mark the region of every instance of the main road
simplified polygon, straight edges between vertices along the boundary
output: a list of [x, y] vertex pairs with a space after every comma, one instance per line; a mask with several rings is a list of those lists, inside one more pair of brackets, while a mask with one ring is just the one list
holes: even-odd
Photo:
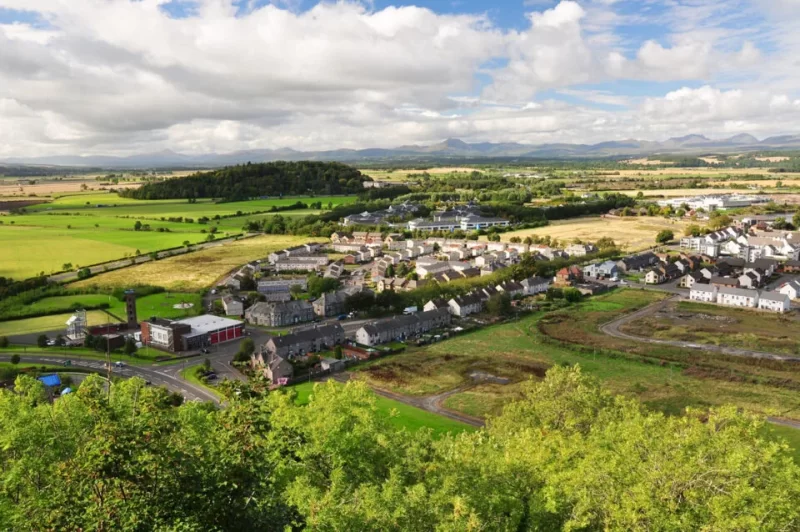
[[[124, 377], [139, 377], [154, 385], [163, 386], [171, 391], [180, 393], [187, 400], [212, 401], [218, 404], [219, 400], [214, 394], [201, 387], [195, 385], [182, 379], [178, 374], [183, 369], [184, 364], [167, 366], [139, 366], [127, 365], [120, 368], [112, 366], [112, 375]], [[107, 371], [105, 362], [95, 359], [80, 359], [43, 355], [21, 355], [20, 364], [50, 365], [61, 366], [66, 360], [70, 360], [72, 368], [79, 368], [88, 370], [95, 373], [106, 375]], [[0, 355], [0, 362], [10, 362], [11, 355]], [[198, 365], [202, 360], [193, 360], [192, 365]]]

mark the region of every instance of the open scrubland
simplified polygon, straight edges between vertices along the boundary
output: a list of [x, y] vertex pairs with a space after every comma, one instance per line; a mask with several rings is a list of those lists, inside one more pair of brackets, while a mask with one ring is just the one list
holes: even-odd
[[553, 222], [545, 227], [508, 232], [501, 235], [502, 241], [508, 241], [513, 237], [524, 239], [529, 236], [543, 237], [548, 236], [561, 242], [572, 242], [575, 238], [587, 242], [594, 242], [603, 237], [611, 238], [623, 249], [627, 251], [637, 251], [655, 246], [655, 236], [661, 231], [666, 229], [671, 230], [678, 236], [682, 235], [684, 229], [692, 222], [672, 220], [660, 217], [589, 217]]
[[[685, 408], [730, 404], [777, 416], [800, 419], [800, 378], [795, 367], [788, 364], [752, 361], [681, 349], [639, 344], [610, 337], [599, 331], [600, 325], [663, 298], [662, 294], [644, 291], [622, 290], [551, 313], [534, 313], [511, 323], [485, 328], [424, 348], [410, 348], [406, 353], [373, 362], [359, 368], [354, 377], [393, 392], [415, 396], [435, 395], [454, 390], [460, 391], [445, 399], [443, 406], [475, 416], [497, 415], [505, 404], [519, 397], [521, 382], [541, 378], [549, 366], [565, 364], [580, 364], [584, 371], [599, 378], [614, 392], [634, 397], [653, 408], [671, 414], [680, 414]], [[510, 384], [479, 383], [469, 375], [478, 372], [511, 379]]]
[[800, 355], [800, 319], [796, 314], [784, 315], [777, 315], [744, 309], [727, 308], [718, 306], [676, 301], [668, 304], [657, 312], [624, 324], [620, 327], [621, 331], [635, 336], [665, 340], [674, 340], [725, 346], [759, 351], [793, 355]]
[[78, 288], [94, 288], [101, 290], [112, 288], [123, 288], [135, 284], [158, 286], [175, 291], [194, 291], [208, 288], [232, 270], [250, 261], [266, 258], [271, 252], [315, 240], [304, 236], [263, 235], [233, 242], [183, 255], [150, 262], [103, 274], [69, 285]]

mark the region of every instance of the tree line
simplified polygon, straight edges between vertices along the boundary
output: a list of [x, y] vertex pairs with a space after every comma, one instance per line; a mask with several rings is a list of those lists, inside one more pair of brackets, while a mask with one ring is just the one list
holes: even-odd
[[332, 195], [355, 194], [364, 191], [363, 182], [372, 180], [356, 169], [343, 164], [308, 161], [292, 162], [278, 161], [278, 162], [238, 165], [208, 172], [200, 172], [189, 176], [148, 183], [137, 189], [127, 189], [118, 191], [120, 196], [144, 200], [214, 198], [226, 201], [240, 201], [267, 196], [276, 197], [291, 195]]
[[43, 385], [29, 376], [18, 376], [14, 392], [0, 389], [0, 528], [6, 530], [232, 531], [247, 530], [470, 531], [599, 530], [796, 530], [800, 524], [800, 467], [793, 462], [786, 445], [764, 435], [762, 419], [731, 407], [687, 411], [685, 416], [670, 417], [650, 411], [634, 400], [610, 394], [578, 368], [552, 367], [542, 383], [522, 383], [519, 401], [509, 405], [483, 429], [435, 438], [427, 428], [414, 432], [398, 428], [376, 407], [376, 398], [362, 383], [316, 385], [306, 406], [296, 405], [296, 392], [269, 392], [260, 384], [225, 383], [226, 408], [193, 402], [177, 406], [166, 389], [146, 386], [140, 378], [117, 382], [108, 391], [102, 378], [89, 376], [76, 392], [50, 403]]

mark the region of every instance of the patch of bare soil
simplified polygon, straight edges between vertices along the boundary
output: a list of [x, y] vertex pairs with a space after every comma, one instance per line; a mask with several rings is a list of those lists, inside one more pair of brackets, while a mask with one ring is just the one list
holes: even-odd
[[34, 205], [45, 203], [48, 201], [42, 200], [18, 200], [16, 201], [0, 201], [0, 212], [8, 212], [17, 209], [25, 208]]

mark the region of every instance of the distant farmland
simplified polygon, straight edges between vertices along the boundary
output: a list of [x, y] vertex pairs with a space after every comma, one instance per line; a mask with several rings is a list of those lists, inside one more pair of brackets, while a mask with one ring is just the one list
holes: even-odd
[[[42, 272], [49, 274], [62, 270], [62, 265], [71, 264], [74, 268], [134, 256], [138, 250], [142, 254], [181, 246], [187, 241], [192, 244], [205, 241], [212, 231], [217, 239], [240, 233], [246, 222], [280, 214], [284, 216], [305, 216], [322, 212], [314, 209], [299, 209], [277, 213], [245, 214], [267, 211], [276, 206], [290, 206], [299, 201], [306, 203], [322, 202], [322, 209], [356, 201], [356, 196], [288, 198], [278, 198], [217, 204], [205, 199], [192, 204], [185, 200], [142, 201], [119, 197], [115, 194], [91, 192], [60, 197], [49, 203], [27, 206], [27, 214], [0, 215], [0, 248], [4, 253], [0, 266], [0, 276], [20, 279], [34, 276]], [[137, 221], [149, 227], [149, 230], [133, 231]], [[198, 223], [201, 217], [208, 218], [208, 223]]]

